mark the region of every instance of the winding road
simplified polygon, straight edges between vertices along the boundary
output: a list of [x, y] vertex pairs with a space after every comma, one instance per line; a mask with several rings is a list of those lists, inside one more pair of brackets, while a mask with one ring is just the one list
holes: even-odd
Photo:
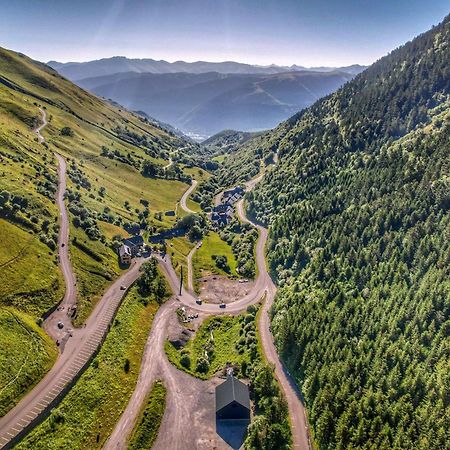
[[[202, 313], [211, 314], [223, 314], [238, 313], [265, 297], [262, 313], [260, 314], [259, 325], [262, 346], [267, 361], [274, 365], [276, 377], [287, 399], [293, 440], [293, 450], [311, 450], [310, 440], [305, 409], [295, 382], [284, 368], [278, 356], [270, 329], [270, 321], [268, 313], [272, 305], [276, 292], [276, 288], [267, 270], [265, 255], [265, 247], [268, 235], [266, 228], [251, 221], [245, 216], [243, 200], [237, 202], [237, 213], [242, 221], [252, 224], [259, 230], [259, 236], [256, 247], [256, 262], [258, 269], [258, 274], [251, 292], [237, 301], [227, 305], [226, 310], [219, 309], [218, 305], [205, 303], [198, 305], [195, 297], [190, 291], [183, 288], [179, 296], [179, 279], [171, 263], [169, 256], [156, 256], [176, 298], [162, 306], [154, 319], [152, 330], [147, 342], [136, 388], [129, 403], [104, 447], [105, 450], [126, 449], [129, 435], [135, 424], [141, 409], [154, 381], [159, 377], [163, 379], [168, 391], [166, 410], [154, 449], [184, 450], [194, 448], [229, 448], [221, 442], [203, 442], [202, 437], [209, 430], [214, 429], [211, 418], [215, 413], [210, 410], [205, 412], [205, 408], [199, 408], [200, 399], [207, 391], [211, 394], [210, 403], [214, 404], [209, 382], [201, 382], [178, 370], [170, 364], [164, 350], [164, 341], [167, 334], [168, 318], [181, 303]], [[245, 184], [248, 190], [253, 188], [263, 175], [259, 175]], [[206, 383], [203, 388], [197, 387], [198, 383]]]
[[196, 214], [196, 212], [191, 209], [187, 206], [187, 200], [190, 195], [196, 187], [198, 183], [197, 182], [196, 180], [192, 180], [191, 186], [187, 189], [183, 195], [180, 200], [180, 205], [184, 211], [188, 213], [189, 214]]
[[[69, 230], [69, 221], [64, 202], [66, 167], [64, 159], [58, 155], [58, 173], [59, 179], [57, 199], [61, 220], [58, 247], [58, 255], [66, 286], [66, 290], [63, 300], [55, 311], [49, 316], [44, 325], [47, 331], [54, 338], [60, 339], [60, 353], [54, 365], [42, 380], [12, 409], [4, 416], [0, 418], [0, 448], [9, 449], [47, 416], [50, 411], [64, 396], [89, 364], [92, 358], [96, 354], [108, 332], [113, 319], [126, 291], [121, 289], [121, 285], [130, 286], [140, 275], [139, 267], [145, 262], [144, 258], [136, 259], [131, 268], [115, 281], [106, 291], [87, 320], [83, 328], [73, 330], [66, 325], [71, 322], [67, 314], [67, 306], [74, 303], [76, 298], [75, 279], [70, 262], [68, 246]], [[45, 142], [40, 132], [47, 123], [45, 111], [41, 109], [42, 119], [42, 125], [35, 129], [39, 142]], [[57, 326], [58, 321], [64, 319], [64, 325], [61, 331]]]
[[[276, 376], [287, 398], [293, 437], [293, 449], [310, 450], [309, 436], [304, 408], [293, 381], [283, 367], [278, 357], [270, 330], [268, 313], [277, 290], [266, 269], [265, 250], [268, 233], [267, 229], [250, 221], [245, 215], [243, 201], [237, 202], [237, 212], [241, 220], [252, 224], [259, 230], [259, 236], [256, 247], [256, 260], [258, 274], [251, 292], [237, 301], [227, 305], [226, 311], [213, 304], [197, 305], [195, 296], [186, 289], [162, 306], [156, 315], [147, 341], [136, 387], [126, 409], [119, 420], [104, 448], [109, 449], [125, 449], [129, 435], [155, 379], [162, 378], [168, 390], [166, 410], [159, 435], [153, 448], [170, 450], [228, 448], [218, 437], [215, 441], [201, 439], [202, 434], [214, 435], [213, 407], [214, 387], [211, 381], [200, 381], [178, 370], [168, 361], [164, 351], [164, 344], [169, 319], [179, 305], [183, 304], [205, 314], [223, 314], [237, 313], [266, 297], [259, 325], [263, 350], [268, 361], [274, 364]], [[46, 416], [49, 412], [64, 396], [88, 365], [100, 347], [125, 293], [120, 286], [130, 286], [140, 275], [139, 268], [146, 259], [138, 257], [129, 270], [109, 287], [87, 320], [83, 328], [71, 330], [64, 326], [65, 339], [59, 356], [54, 366], [47, 374], [10, 412], [0, 419], [0, 448], [10, 448]], [[58, 246], [58, 254], [66, 285], [65, 295], [53, 318], [65, 316], [65, 323], [68, 319], [65, 309], [76, 302], [75, 282], [68, 249], [69, 222], [64, 203], [66, 165], [62, 156], [57, 155], [59, 183], [57, 201], [60, 210], [61, 222]], [[178, 294], [179, 280], [167, 254], [166, 257], [156, 256], [173, 292]], [[186, 200], [198, 183], [194, 180], [179, 202], [186, 212], [194, 212], [187, 207]], [[41, 143], [45, 141], [40, 132], [46, 124], [45, 111], [41, 110], [43, 124], [35, 130]], [[46, 328], [51, 335], [55, 335], [55, 321], [51, 316], [47, 319]], [[263, 174], [247, 183], [247, 189], [251, 189], [261, 179]]]

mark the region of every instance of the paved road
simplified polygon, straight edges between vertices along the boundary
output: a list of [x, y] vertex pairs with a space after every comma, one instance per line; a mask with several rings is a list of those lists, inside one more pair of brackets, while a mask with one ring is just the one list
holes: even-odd
[[[108, 288], [86, 322], [84, 327], [70, 332], [64, 327], [65, 338], [60, 348], [61, 352], [55, 364], [47, 374], [16, 406], [0, 419], [0, 448], [9, 448], [19, 439], [32, 429], [64, 396], [88, 364], [93, 356], [99, 349], [108, 331], [111, 323], [126, 291], [121, 289], [121, 285], [130, 286], [140, 275], [139, 268], [146, 259], [138, 258], [131, 268], [126, 272]], [[67, 249], [69, 223], [63, 200], [64, 188], [64, 182], [58, 188], [58, 194], [57, 203], [60, 208], [61, 220], [60, 242], [65, 239], [64, 253], [59, 245], [60, 262], [66, 261], [67, 265], [62, 265], [63, 272], [68, 269], [66, 281], [71, 288], [74, 279]], [[73, 300], [74, 291], [68, 289], [61, 305]], [[59, 164], [59, 182], [66, 169], [62, 160], [58, 158]], [[40, 142], [44, 142], [40, 132], [42, 125], [35, 130]], [[42, 109], [43, 123], [45, 123], [45, 113]], [[56, 314], [65, 314], [61, 308]]]
[[[258, 272], [254, 287], [249, 294], [237, 301], [227, 305], [226, 309], [221, 309], [216, 305], [206, 303], [198, 305], [194, 296], [183, 288], [179, 296], [179, 281], [168, 255], [164, 257], [156, 256], [169, 282], [172, 291], [176, 296], [177, 301], [164, 305], [160, 310], [154, 320], [152, 330], [147, 345], [137, 386], [132, 398], [105, 446], [105, 450], [125, 449], [129, 435], [134, 426], [143, 403], [150, 390], [159, 370], [159, 377], [163, 379], [168, 390], [166, 410], [159, 435], [154, 448], [163, 449], [184, 450], [190, 448], [200, 448], [199, 442], [191, 442], [194, 435], [203, 436], [202, 431], [197, 432], [196, 428], [200, 423], [208, 430], [212, 426], [209, 422], [214, 415], [212, 411], [205, 413], [204, 408], [198, 408], [198, 399], [202, 394], [202, 390], [195, 387], [196, 380], [173, 367], [167, 360], [164, 350], [164, 339], [167, 333], [167, 321], [169, 316], [180, 303], [198, 311], [209, 314], [238, 313], [245, 309], [248, 305], [256, 303], [266, 296], [260, 319], [260, 331], [263, 350], [268, 361], [275, 365], [275, 374], [287, 399], [293, 437], [293, 448], [299, 450], [310, 450], [309, 435], [304, 407], [294, 381], [284, 369], [278, 356], [270, 329], [270, 323], [268, 312], [273, 302], [276, 290], [267, 270], [265, 256], [265, 249], [268, 233], [267, 229], [250, 221], [245, 215], [243, 201], [237, 202], [237, 212], [241, 220], [255, 226], [260, 231], [256, 247], [256, 261]], [[251, 189], [262, 178], [259, 176], [247, 183], [247, 189]], [[220, 440], [213, 445], [212, 442], [204, 443], [206, 449], [223, 445]]]
[[[64, 201], [64, 196], [66, 189], [66, 160], [60, 155], [55, 153], [58, 163], [58, 188], [56, 200], [60, 213], [60, 226], [58, 240], [58, 257], [59, 263], [65, 282], [65, 292], [64, 297], [58, 307], [44, 322], [44, 329], [55, 341], [59, 341], [63, 345], [66, 340], [70, 337], [70, 330], [72, 329], [71, 316], [71, 307], [76, 306], [76, 281], [70, 260], [69, 249], [69, 234], [70, 224], [66, 207]], [[58, 328], [58, 323], [64, 324], [62, 329]]]
[[192, 210], [188, 207], [186, 202], [188, 198], [198, 184], [196, 180], [192, 180], [191, 186], [186, 190], [182, 197], [180, 201], [180, 205], [185, 212], [192, 214], [196, 214], [196, 212]]

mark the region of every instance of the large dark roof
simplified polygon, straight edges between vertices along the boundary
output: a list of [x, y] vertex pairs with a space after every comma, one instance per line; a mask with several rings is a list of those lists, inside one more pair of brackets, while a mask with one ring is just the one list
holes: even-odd
[[128, 246], [131, 247], [138, 246], [142, 246], [144, 243], [143, 237], [140, 235], [137, 235], [124, 239], [123, 243]]
[[229, 376], [225, 382], [216, 387], [215, 395], [216, 393], [216, 411], [220, 410], [232, 402], [235, 401], [250, 410], [250, 406], [249, 391], [248, 386], [232, 376]]

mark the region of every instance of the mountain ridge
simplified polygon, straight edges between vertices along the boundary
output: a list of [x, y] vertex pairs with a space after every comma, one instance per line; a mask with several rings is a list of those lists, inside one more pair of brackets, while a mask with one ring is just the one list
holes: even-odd
[[83, 78], [106, 75], [130, 71], [141, 73], [175, 73], [179, 72], [196, 73], [215, 72], [227, 74], [231, 73], [240, 74], [272, 74], [293, 71], [310, 71], [327, 72], [335, 70], [340, 70], [355, 75], [368, 67], [357, 64], [341, 67], [312, 67], [308, 68], [294, 64], [290, 66], [281, 66], [273, 64], [265, 66], [248, 64], [232, 61], [215, 62], [201, 61], [190, 62], [180, 61], [170, 62], [163, 60], [156, 60], [149, 58], [129, 58], [121, 56], [115, 56], [113, 57], [83, 62], [69, 62], [63, 63], [56, 61], [48, 61], [47, 64], [72, 81], [77, 81]]

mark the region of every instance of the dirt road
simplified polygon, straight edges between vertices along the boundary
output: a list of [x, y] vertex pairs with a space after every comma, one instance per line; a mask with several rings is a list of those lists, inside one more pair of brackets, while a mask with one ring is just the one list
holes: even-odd
[[39, 111], [41, 112], [42, 119], [42, 123], [37, 127], [33, 130], [37, 135], [39, 144], [40, 143], [43, 143], [45, 140], [43, 136], [42, 136], [40, 132], [48, 123], [46, 119], [46, 111], [40, 108], [39, 107]]

